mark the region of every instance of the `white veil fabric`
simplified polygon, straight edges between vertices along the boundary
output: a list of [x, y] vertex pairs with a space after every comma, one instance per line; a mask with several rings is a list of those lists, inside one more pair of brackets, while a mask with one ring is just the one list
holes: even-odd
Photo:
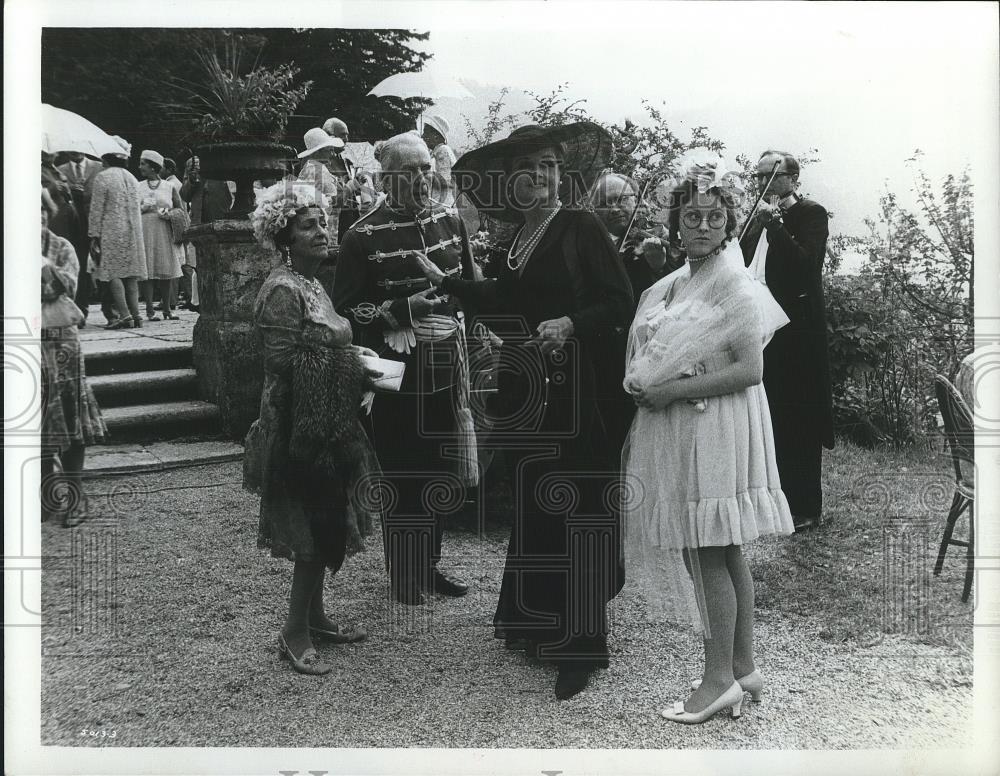
[[[623, 452], [625, 547], [629, 582], [646, 600], [652, 617], [690, 626], [709, 637], [697, 553], [685, 549], [700, 546], [698, 524], [705, 509], [716, 510], [735, 525], [741, 523], [743, 509], [769, 511], [766, 503], [747, 505], [745, 493], [735, 499], [705, 498], [685, 502], [685, 494], [699, 492], [696, 451], [689, 460], [681, 460], [679, 450], [697, 450], [694, 441], [712, 430], [698, 428], [698, 416], [713, 402], [721, 402], [722, 397], [687, 401], [689, 406], [659, 411], [639, 408]], [[642, 295], [629, 335], [625, 380], [646, 388], [681, 377], [722, 369], [735, 345], [757, 336], [762, 349], [776, 330], [789, 320], [764, 284], [747, 272], [739, 246], [732, 241], [692, 273], [689, 263], [659, 281]], [[735, 421], [722, 402], [707, 424]], [[662, 413], [670, 411], [675, 421], [667, 421]], [[673, 483], [665, 478], [688, 478]]]

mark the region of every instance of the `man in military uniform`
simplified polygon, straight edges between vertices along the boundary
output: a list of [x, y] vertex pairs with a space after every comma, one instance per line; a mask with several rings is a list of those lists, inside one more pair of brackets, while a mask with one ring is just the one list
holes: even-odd
[[438, 570], [443, 532], [441, 513], [457, 510], [464, 500], [462, 488], [478, 481], [474, 433], [468, 399], [468, 363], [462, 315], [456, 300], [436, 292], [425, 278], [415, 257], [423, 254], [445, 272], [472, 279], [471, 251], [464, 225], [453, 208], [429, 207], [430, 155], [421, 137], [409, 132], [386, 141], [382, 151], [384, 201], [352, 225], [341, 243], [333, 295], [336, 309], [352, 322], [355, 343], [375, 350], [381, 357], [404, 362], [405, 370], [399, 393], [381, 392], [375, 399], [371, 420], [373, 441], [391, 490], [384, 530], [392, 591], [397, 600], [410, 605], [423, 602], [423, 589], [456, 597], [467, 593], [467, 584]]

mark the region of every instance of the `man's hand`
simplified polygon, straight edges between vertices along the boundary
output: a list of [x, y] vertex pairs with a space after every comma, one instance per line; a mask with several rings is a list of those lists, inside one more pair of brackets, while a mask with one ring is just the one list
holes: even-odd
[[429, 296], [437, 293], [437, 289], [431, 288], [411, 295], [408, 300], [411, 318], [415, 319], [424, 317], [433, 312], [435, 307], [443, 300]]
[[425, 277], [430, 281], [433, 286], [437, 287], [441, 286], [446, 276], [444, 272], [439, 268], [424, 255], [420, 253], [415, 254], [418, 264]]
[[378, 354], [373, 350], [369, 348], [362, 346], [356, 345], [352, 345], [351, 348], [360, 356], [364, 356], [374, 358], [379, 358]]
[[568, 317], [564, 316], [560, 318], [541, 322], [537, 328], [537, 335], [529, 340], [529, 344], [535, 344], [539, 346], [543, 356], [551, 353], [562, 349], [566, 341], [574, 332], [574, 326], [572, 320]]
[[781, 215], [781, 211], [778, 205], [778, 196], [772, 195], [758, 205], [758, 209], [755, 216], [762, 224], [766, 224]]
[[660, 239], [656, 237], [644, 239], [640, 246], [642, 255], [644, 259], [650, 268], [655, 271], [660, 271], [665, 266], [667, 259], [666, 247]]

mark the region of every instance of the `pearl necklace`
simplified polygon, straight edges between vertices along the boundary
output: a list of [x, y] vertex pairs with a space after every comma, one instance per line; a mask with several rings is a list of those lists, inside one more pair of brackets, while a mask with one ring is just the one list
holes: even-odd
[[322, 286], [315, 277], [309, 278], [296, 270], [293, 266], [290, 258], [285, 260], [285, 265], [296, 278], [300, 280], [305, 287], [307, 302], [313, 307], [319, 299], [320, 293], [323, 291]]
[[508, 253], [507, 262], [508, 268], [515, 272], [519, 270], [531, 255], [546, 230], [548, 226], [562, 207], [561, 201], [557, 200], [552, 211], [534, 231], [518, 250], [515, 250], [515, 245], [512, 243]]
[[154, 190], [158, 188], [162, 183], [162, 179], [157, 179], [155, 186], [151, 180], [147, 179], [147, 184], [149, 188]]
[[701, 263], [721, 253], [727, 245], [728, 240], [724, 240], [717, 248], [704, 256], [697, 258], [693, 258], [689, 256], [685, 257], [687, 262]]

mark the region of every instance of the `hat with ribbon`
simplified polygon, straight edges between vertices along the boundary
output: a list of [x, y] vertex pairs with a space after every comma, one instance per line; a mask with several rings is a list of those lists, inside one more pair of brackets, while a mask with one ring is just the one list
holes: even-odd
[[480, 212], [510, 223], [523, 221], [523, 215], [507, 200], [507, 181], [511, 160], [552, 147], [562, 156], [559, 197], [569, 207], [580, 206], [599, 174], [609, 165], [613, 149], [612, 139], [607, 130], [593, 122], [583, 121], [557, 126], [525, 125], [512, 131], [508, 137], [463, 154], [452, 167], [452, 177], [459, 194], [466, 194]]
[[305, 150], [296, 155], [301, 159], [310, 157], [324, 148], [343, 149], [345, 145], [342, 139], [330, 136], [323, 128], [312, 128], [306, 132], [304, 136]]
[[143, 150], [140, 155], [140, 161], [147, 161], [155, 163], [162, 169], [164, 165], [164, 156], [153, 150]]

